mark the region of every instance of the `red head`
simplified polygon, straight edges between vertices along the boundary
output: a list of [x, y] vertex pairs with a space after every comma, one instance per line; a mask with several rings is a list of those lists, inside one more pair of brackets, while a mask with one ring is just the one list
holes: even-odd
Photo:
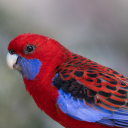
[[[51, 65], [53, 70], [64, 60], [64, 52], [61, 52], [66, 50], [61, 44], [56, 41], [52, 39], [41, 35], [35, 34], [26, 33], [24, 34], [19, 35], [11, 41], [8, 47], [8, 50], [9, 52], [7, 56], [7, 62], [10, 68], [14, 68], [19, 71], [22, 72], [23, 77], [30, 79], [30, 77], [31, 76], [27, 77], [28, 75], [27, 71], [33, 75], [33, 77], [31, 77], [31, 80], [35, 78], [41, 68], [44, 69], [49, 65], [49, 69]], [[35, 72], [36, 75], [34, 75]]]
[[[8, 50], [12, 50], [17, 54], [21, 56], [27, 58], [25, 59], [37, 58], [38, 58], [38, 59], [51, 53], [51, 54], [55, 54], [55, 52], [57, 53], [56, 51], [60, 50], [60, 47], [62, 47], [58, 42], [52, 39], [45, 36], [36, 34], [29, 33], [25, 33], [20, 35], [19, 35], [15, 38], [9, 43]], [[33, 47], [32, 51], [29, 52], [29, 46], [32, 46]]]

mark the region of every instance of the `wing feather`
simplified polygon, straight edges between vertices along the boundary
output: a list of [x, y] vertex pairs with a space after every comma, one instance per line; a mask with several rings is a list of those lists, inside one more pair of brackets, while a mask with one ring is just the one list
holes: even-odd
[[[68, 59], [67, 63], [63, 64], [63, 68], [58, 70], [60, 71], [56, 74], [56, 75], [53, 80], [53, 85], [58, 88], [59, 95], [57, 101], [57, 103], [60, 109], [65, 113], [75, 119], [85, 121], [92, 122], [96, 122], [112, 126], [118, 126], [120, 127], [124, 125], [125, 127], [128, 122], [128, 100], [127, 102], [128, 96], [128, 79], [121, 74], [111, 69], [98, 64], [88, 59], [81, 56], [75, 55], [72, 56], [76, 59], [79, 59], [79, 61], [77, 60]], [[124, 120], [125, 117], [125, 122]]]

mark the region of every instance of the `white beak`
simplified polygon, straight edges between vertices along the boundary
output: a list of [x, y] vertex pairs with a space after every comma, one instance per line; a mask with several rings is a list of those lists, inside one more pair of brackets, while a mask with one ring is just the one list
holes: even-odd
[[18, 56], [17, 54], [10, 54], [8, 51], [6, 60], [7, 62], [7, 64], [12, 70], [15, 63], [16, 64]]

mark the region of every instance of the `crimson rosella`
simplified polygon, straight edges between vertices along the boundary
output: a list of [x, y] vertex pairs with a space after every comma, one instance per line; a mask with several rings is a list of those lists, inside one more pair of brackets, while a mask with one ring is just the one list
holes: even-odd
[[41, 35], [35, 34], [26, 33], [19, 35], [10, 42], [8, 47], [7, 62], [8, 66], [12, 69], [16, 69], [21, 73], [26, 89], [30, 94], [33, 98], [39, 108], [42, 110], [54, 120], [61, 124], [63, 126], [67, 128], [99, 128], [122, 127], [128, 127], [128, 78], [127, 78], [118, 72], [110, 68], [103, 66], [84, 57], [83, 56], [72, 53], [58, 42], [50, 38]]

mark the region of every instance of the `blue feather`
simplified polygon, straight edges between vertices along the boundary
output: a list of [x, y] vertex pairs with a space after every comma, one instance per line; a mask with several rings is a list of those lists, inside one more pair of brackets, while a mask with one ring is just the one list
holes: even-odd
[[24, 77], [28, 80], [32, 80], [36, 77], [39, 72], [39, 70], [41, 66], [41, 62], [37, 59], [26, 59], [22, 57], [18, 57], [17, 64], [18, 64], [22, 67], [22, 71], [19, 72], [22, 74], [23, 78]]
[[104, 125], [113, 126], [115, 125], [115, 121], [114, 120], [106, 119], [102, 118], [104, 119], [102, 119], [99, 121], [97, 121], [97, 123], [104, 124]]
[[65, 113], [73, 118], [78, 120], [92, 122], [97, 122], [95, 121], [100, 120], [104, 117], [110, 116], [112, 114], [111, 112], [107, 112], [107, 110], [102, 109], [102, 111], [99, 111], [94, 108], [91, 107], [85, 104], [84, 100], [75, 99], [69, 94], [63, 92], [61, 88], [58, 90], [59, 94], [57, 101], [57, 103], [60, 109]]
[[121, 127], [125, 127], [126, 128], [127, 127], [128, 128], [128, 120], [115, 120], [115, 126]]
[[71, 98], [71, 94], [69, 93], [64, 93], [65, 100], [69, 100]]

